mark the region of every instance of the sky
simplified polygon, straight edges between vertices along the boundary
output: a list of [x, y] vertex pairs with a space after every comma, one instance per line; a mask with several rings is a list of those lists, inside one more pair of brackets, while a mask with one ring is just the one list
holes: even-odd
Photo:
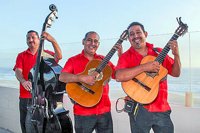
[[[200, 55], [200, 42], [199, 38], [200, 34], [200, 16], [198, 15], [200, 12], [200, 0], [169, 0], [165, 1], [159, 0], [97, 0], [31, 0], [5, 0], [1, 2], [0, 15], [1, 13], [0, 36], [1, 40], [0, 47], [1, 54], [0, 59], [0, 67], [13, 67], [14, 65], [17, 54], [27, 49], [26, 36], [27, 31], [32, 29], [41, 33], [43, 24], [47, 16], [50, 12], [49, 7], [50, 4], [55, 4], [58, 10], [58, 19], [53, 22], [52, 27], [47, 30], [58, 42], [62, 50], [63, 58], [60, 62], [60, 65], [63, 66], [68, 58], [76, 54], [80, 53], [83, 48], [81, 42], [86, 32], [91, 31], [95, 31], [100, 34], [101, 43], [97, 53], [104, 55], [106, 55], [119, 38], [121, 34], [131, 22], [136, 21], [141, 22], [144, 26], [149, 35], [147, 41], [154, 44], [157, 47], [163, 48], [171, 37], [178, 26], [176, 19], [176, 17], [182, 17], [182, 22], [187, 23], [189, 32], [182, 37], [178, 38], [181, 59], [183, 67], [200, 67], [200, 62], [198, 58]], [[131, 46], [127, 40], [123, 44], [124, 51], [128, 49]], [[45, 49], [52, 49], [52, 45], [45, 41]], [[117, 61], [117, 53], [111, 59], [116, 65]], [[170, 50], [169, 54], [171, 54]]]

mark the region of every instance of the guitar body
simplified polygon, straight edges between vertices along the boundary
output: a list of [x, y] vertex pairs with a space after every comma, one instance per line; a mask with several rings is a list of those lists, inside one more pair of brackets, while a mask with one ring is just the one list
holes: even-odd
[[[88, 85], [84, 83], [67, 83], [66, 87], [66, 91], [67, 91], [69, 97], [75, 101], [77, 103], [85, 107], [91, 107], [96, 105], [100, 100], [102, 96], [103, 90], [103, 86], [105, 81], [109, 80], [110, 77], [112, 73], [112, 70], [110, 66], [106, 65], [104, 69], [102, 71], [102, 80], [101, 78], [98, 82], [97, 80], [94, 85]], [[89, 71], [93, 68], [97, 68], [97, 67], [101, 62], [101, 60], [91, 60], [87, 65], [85, 69], [80, 75], [88, 75]], [[89, 91], [86, 89], [84, 89], [85, 87], [89, 89]], [[83, 85], [84, 87], [84, 88], [82, 87]]]
[[[158, 73], [152, 73], [144, 72], [138, 75], [133, 79], [126, 82], [122, 82], [122, 87], [126, 94], [133, 99], [138, 102], [142, 104], [148, 104], [154, 101], [158, 94], [159, 88], [159, 84], [162, 79], [167, 75], [168, 71], [168, 70], [161, 65], [160, 64], [160, 69]], [[152, 56], [147, 56], [142, 59], [141, 64], [148, 63], [146, 62], [154, 61], [156, 57]]]

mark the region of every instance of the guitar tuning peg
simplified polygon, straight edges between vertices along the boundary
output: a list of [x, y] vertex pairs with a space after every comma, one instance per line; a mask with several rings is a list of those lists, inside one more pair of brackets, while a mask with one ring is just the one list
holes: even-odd
[[181, 17], [177, 18], [179, 17], [176, 18], [179, 25], [183, 25], [185, 24], [181, 21]]

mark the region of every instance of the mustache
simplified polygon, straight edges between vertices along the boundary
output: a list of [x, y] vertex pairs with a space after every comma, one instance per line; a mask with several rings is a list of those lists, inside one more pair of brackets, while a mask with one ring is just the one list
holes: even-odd
[[139, 44], [139, 42], [138, 41], [134, 41], [137, 39], [132, 39], [131, 41], [137, 44]]

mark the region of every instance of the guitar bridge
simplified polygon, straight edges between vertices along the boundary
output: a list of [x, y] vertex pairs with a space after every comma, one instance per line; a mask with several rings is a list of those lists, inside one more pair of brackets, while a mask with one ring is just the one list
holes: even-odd
[[85, 86], [79, 82], [77, 84], [85, 91], [90, 93], [92, 94], [96, 93], [95, 92]]
[[135, 78], [131, 79], [143, 87], [145, 90], [150, 91], [152, 89], [150, 88], [149, 87], [145, 85], [137, 79]]

